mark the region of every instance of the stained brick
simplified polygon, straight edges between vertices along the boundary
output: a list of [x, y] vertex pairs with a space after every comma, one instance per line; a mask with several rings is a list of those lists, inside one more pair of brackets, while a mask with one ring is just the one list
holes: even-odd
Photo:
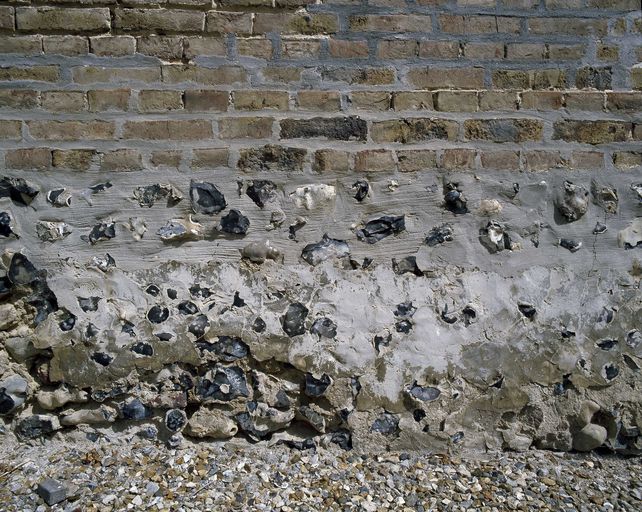
[[565, 119], [554, 123], [554, 127], [553, 140], [563, 140], [569, 142], [578, 142], [590, 144], [598, 144], [616, 142], [624, 142], [631, 138], [632, 123], [627, 122], [602, 120], [594, 121], [572, 120]]
[[433, 150], [401, 150], [396, 152], [398, 161], [398, 167], [401, 172], [418, 172], [437, 168], [437, 153]]
[[394, 172], [396, 169], [396, 165], [393, 152], [385, 149], [371, 149], [357, 152], [355, 156], [355, 171], [360, 172]]
[[347, 172], [350, 167], [349, 153], [345, 151], [329, 149], [324, 149], [315, 151], [312, 167], [313, 172], [320, 173], [343, 172]]
[[323, 138], [346, 141], [351, 140], [365, 141], [367, 132], [366, 122], [361, 118], [353, 116], [348, 117], [326, 118], [317, 117], [310, 119], [285, 119], [280, 122], [281, 134], [281, 139], [306, 138]]
[[515, 142], [538, 141], [542, 139], [543, 133], [543, 124], [541, 121], [532, 119], [485, 119], [483, 120], [468, 120], [464, 122], [465, 138], [471, 140], [486, 140], [499, 143], [508, 142]]
[[237, 164], [238, 169], [244, 172], [267, 172], [271, 171], [284, 172], [291, 172], [298, 173], [303, 171], [307, 151], [304, 149], [270, 144], [261, 147], [242, 149]]
[[174, 9], [170, 10], [160, 9], [115, 9], [114, 27], [120, 30], [131, 31], [146, 31], [179, 32], [183, 33], [196, 32], [203, 32], [205, 21], [205, 13], [191, 10], [178, 10]]
[[289, 94], [285, 91], [274, 91], [252, 90], [246, 91], [233, 91], [233, 101], [236, 110], [260, 110], [265, 109], [288, 110], [289, 106]]
[[68, 33], [101, 32], [109, 31], [111, 24], [110, 12], [108, 8], [69, 8], [61, 9], [49, 7], [18, 7], [16, 11], [16, 24], [18, 29], [22, 31], [64, 31]]
[[455, 140], [457, 135], [458, 127], [458, 123], [454, 121], [441, 119], [419, 118], [410, 118], [385, 121], [373, 122], [371, 136], [375, 142], [388, 142], [411, 143], [419, 142], [436, 139], [449, 140]]
[[229, 93], [226, 91], [204, 90], [190, 90], [185, 90], [184, 99], [185, 109], [189, 111], [213, 111], [224, 112], [228, 110], [229, 98]]

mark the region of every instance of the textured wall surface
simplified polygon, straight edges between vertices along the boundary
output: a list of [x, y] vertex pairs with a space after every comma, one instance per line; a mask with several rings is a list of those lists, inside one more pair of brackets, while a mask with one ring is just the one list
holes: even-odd
[[80, 427], [91, 433], [125, 430], [177, 443], [181, 436], [282, 441], [298, 447], [329, 443], [362, 449], [466, 447], [523, 450], [529, 447], [588, 450], [603, 446], [630, 454], [642, 450], [642, 294], [642, 19], [639, 0], [387, 0], [6, 0], [0, 2], [0, 364], [0, 413], [4, 432], [24, 440]]

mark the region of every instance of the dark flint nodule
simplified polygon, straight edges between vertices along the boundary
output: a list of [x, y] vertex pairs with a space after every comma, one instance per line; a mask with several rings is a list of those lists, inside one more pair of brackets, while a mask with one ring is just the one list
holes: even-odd
[[575, 185], [569, 181], [565, 181], [563, 185], [563, 189], [558, 195], [556, 201], [557, 210], [567, 222], [572, 222], [578, 220], [588, 211], [589, 193], [583, 186]]
[[409, 321], [404, 319], [396, 323], [395, 326], [396, 331], [400, 333], [407, 334], [412, 330], [413, 326], [412, 322]]
[[253, 323], [252, 328], [254, 332], [260, 333], [264, 332], [266, 328], [266, 324], [264, 320], [260, 317], [257, 317]]
[[448, 313], [449, 307], [446, 305], [441, 313], [440, 318], [445, 322], [448, 324], [453, 324], [457, 322], [458, 318], [454, 316], [450, 316]]
[[159, 295], [161, 291], [159, 287], [153, 284], [151, 284], [146, 288], [145, 292], [155, 297]]
[[642, 345], [642, 334], [636, 329], [632, 330], [627, 333], [627, 338], [626, 342], [628, 346], [632, 348], [637, 348], [641, 343]]
[[141, 207], [146, 207], [150, 208], [160, 199], [167, 198], [167, 207], [172, 207], [179, 203], [182, 199], [180, 192], [170, 185], [152, 184], [154, 185], [142, 186], [136, 188], [133, 193], [134, 197], [139, 203]]
[[526, 318], [531, 319], [536, 315], [536, 308], [531, 305], [527, 304], [519, 304], [518, 307], [519, 310]]
[[416, 382], [408, 389], [408, 393], [414, 398], [418, 400], [427, 402], [436, 400], [440, 396], [441, 392], [438, 388], [434, 387], [425, 387], [419, 386]]
[[105, 353], [100, 352], [96, 352], [91, 355], [91, 359], [101, 366], [107, 366], [113, 361], [113, 357], [112, 357]]
[[447, 183], [444, 188], [444, 202], [446, 209], [456, 214], [464, 214], [468, 213], [467, 202], [463, 194], [458, 187], [458, 183]]
[[13, 287], [13, 284], [7, 275], [0, 277], [0, 299], [2, 299], [10, 295]]
[[77, 297], [78, 303], [83, 312], [93, 312], [97, 311], [99, 302], [101, 298], [99, 297], [92, 296], [87, 298], [81, 297]]
[[316, 444], [314, 438], [309, 438], [301, 441], [291, 440], [281, 440], [276, 444], [285, 444], [288, 448], [297, 450], [301, 451], [312, 450], [316, 450]]
[[612, 380], [616, 378], [619, 374], [619, 368], [613, 364], [606, 364], [603, 368], [603, 375], [606, 380]]
[[179, 312], [183, 315], [191, 315], [195, 314], [199, 311], [197, 305], [190, 301], [181, 301], [183, 302], [179, 303], [178, 308]]
[[308, 308], [302, 304], [297, 302], [289, 305], [285, 315], [281, 316], [282, 327], [286, 334], [291, 337], [305, 333], [305, 321], [309, 312]]
[[6, 388], [0, 388], [0, 414], [6, 414], [13, 410], [16, 405], [11, 395], [6, 393]]
[[46, 200], [54, 206], [59, 207], [67, 207], [71, 206], [71, 197], [72, 196], [68, 195], [61, 197], [66, 190], [65, 188], [61, 188], [57, 189], [53, 189], [48, 191], [46, 195]]
[[152, 416], [152, 410], [143, 404], [140, 400], [136, 398], [127, 403], [122, 406], [121, 411], [124, 418], [130, 420], [142, 420], [148, 418]]
[[104, 257], [96, 257], [92, 258], [92, 265], [96, 267], [103, 272], [106, 272], [115, 267], [116, 263], [113, 257], [107, 252]]
[[304, 247], [301, 255], [302, 259], [311, 265], [315, 266], [331, 258], [342, 258], [349, 255], [350, 250], [348, 245], [345, 241], [331, 238], [326, 234], [324, 234], [320, 242], [309, 244]]
[[288, 409], [291, 405], [291, 401], [287, 394], [284, 390], [280, 389], [275, 396], [276, 400], [275, 407], [282, 409]]
[[612, 339], [605, 339], [597, 342], [596, 343], [597, 347], [605, 351], [608, 351], [612, 349], [618, 345], [618, 340]]
[[67, 332], [73, 329], [75, 325], [76, 321], [76, 316], [69, 312], [65, 310], [62, 320], [58, 323], [59, 327], [63, 332]]
[[219, 336], [217, 341], [212, 344], [210, 349], [220, 357], [223, 362], [232, 362], [247, 357], [249, 353], [249, 347], [240, 338], [224, 336]]
[[254, 180], [248, 183], [246, 190], [247, 196], [258, 206], [262, 208], [269, 202], [275, 200], [277, 187], [276, 184], [268, 180]]
[[209, 321], [206, 315], [199, 315], [191, 322], [188, 328], [189, 332], [198, 338], [200, 338], [204, 335], [206, 330], [209, 325]]
[[202, 378], [197, 387], [197, 393], [204, 398], [212, 398], [216, 400], [229, 401], [240, 396], [248, 397], [249, 393], [246, 380], [242, 369], [237, 366], [230, 366], [228, 367], [217, 367], [212, 381], [207, 378]]
[[574, 240], [568, 239], [564, 239], [564, 238], [559, 240], [559, 245], [573, 253], [578, 251], [581, 247], [582, 243]]
[[32, 415], [25, 418], [19, 422], [16, 428], [16, 434], [23, 439], [32, 439], [54, 432], [54, 427], [49, 416], [41, 415]]
[[376, 335], [373, 340], [373, 342], [376, 352], [379, 353], [381, 349], [382, 345], [387, 347], [390, 343], [392, 339], [392, 335], [389, 333], [386, 335]]
[[11, 215], [7, 212], [0, 212], [0, 236], [8, 237], [13, 234], [17, 239], [18, 237], [11, 227]]
[[461, 441], [464, 437], [464, 433], [463, 431], [459, 431], [457, 432], [451, 436], [451, 441], [456, 444], [457, 443]]
[[150, 344], [142, 342], [137, 342], [131, 347], [131, 351], [137, 354], [145, 356], [153, 356], [153, 348]]
[[115, 229], [115, 222], [102, 222], [94, 226], [87, 237], [88, 240], [92, 245], [100, 241], [108, 240], [113, 238], [116, 236]]
[[407, 273], [411, 273], [419, 277], [423, 276], [423, 272], [419, 268], [416, 262], [416, 256], [408, 256], [400, 260], [396, 260], [395, 258], [392, 258], [392, 267], [394, 272], [398, 275], [402, 275]]
[[164, 341], [169, 341], [173, 338], [173, 334], [165, 332], [159, 332], [161, 333], [156, 333], [154, 334], [159, 340]]
[[355, 195], [353, 196], [358, 202], [362, 202], [367, 196], [370, 188], [368, 182], [365, 180], [358, 180], [352, 185], [352, 189], [355, 191]]
[[504, 227], [499, 223], [495, 221], [489, 221], [485, 228], [481, 228], [479, 231], [479, 242], [487, 249], [489, 253], [494, 254], [502, 251], [506, 249], [511, 250], [511, 241], [509, 236]]
[[178, 295], [177, 291], [173, 289], [167, 289], [166, 293], [167, 293], [168, 298], [169, 298], [172, 300], [176, 299]]
[[345, 429], [339, 429], [339, 430], [332, 432], [330, 442], [336, 444], [342, 449], [348, 451], [353, 448], [352, 440], [352, 436], [351, 432]]
[[413, 305], [412, 300], [408, 302], [400, 303], [396, 307], [393, 313], [396, 316], [402, 318], [410, 318], [414, 315], [417, 310], [417, 308]]
[[190, 294], [195, 298], [206, 298], [211, 297], [212, 293], [210, 289], [205, 287], [201, 287], [199, 284], [195, 284], [189, 288]]
[[307, 222], [305, 219], [301, 218], [297, 218], [294, 223], [289, 226], [289, 233], [288, 238], [292, 240], [296, 240], [296, 232], [305, 226]]
[[325, 317], [321, 317], [316, 319], [310, 328], [310, 332], [319, 336], [319, 337], [334, 338], [337, 333], [337, 325], [329, 318]]
[[163, 306], [153, 305], [147, 313], [147, 317], [150, 322], [157, 324], [159, 324], [167, 320], [169, 316], [169, 311], [167, 307]]
[[321, 379], [316, 379], [311, 373], [305, 373], [305, 394], [310, 397], [319, 397], [325, 394], [325, 393], [328, 388], [332, 383], [332, 379], [326, 374], [322, 374]]
[[39, 190], [22, 178], [10, 177], [5, 176], [0, 179], [0, 198], [9, 197], [14, 203], [26, 206], [30, 205], [39, 192]]
[[224, 195], [220, 192], [216, 186], [211, 183], [205, 182], [197, 182], [192, 180], [190, 183], [190, 197], [192, 208], [195, 213], [200, 213], [210, 215], [216, 214], [226, 208], [227, 204]]
[[238, 291], [236, 291], [234, 295], [232, 307], [243, 307], [246, 305], [245, 301], [241, 298]]
[[422, 409], [415, 409], [413, 412], [413, 419], [417, 422], [419, 422], [426, 417], [426, 414], [424, 410]]
[[248, 217], [244, 216], [239, 210], [231, 209], [226, 215], [221, 218], [220, 223], [220, 227], [222, 231], [230, 234], [241, 235], [247, 234], [250, 224]]
[[30, 285], [38, 280], [40, 274], [32, 263], [31, 263], [27, 257], [20, 253], [15, 253], [12, 258], [7, 276], [14, 285]]
[[124, 320], [121, 328], [121, 332], [124, 333], [128, 334], [133, 337], [137, 334], [135, 332], [134, 329], [134, 325], [133, 323], [126, 320]]
[[96, 337], [99, 333], [100, 332], [96, 325], [90, 322], [89, 322], [86, 327], [85, 332], [85, 338], [87, 339], [91, 339]]
[[452, 226], [449, 224], [443, 224], [443, 225], [432, 228], [425, 239], [426, 244], [431, 247], [447, 242], [453, 241], [454, 237], [453, 236], [454, 232]]
[[359, 239], [368, 243], [373, 244], [393, 234], [399, 233], [405, 230], [405, 215], [399, 216], [385, 216], [369, 221], [364, 228], [357, 231], [356, 234]]
[[187, 419], [184, 411], [177, 409], [172, 409], [167, 412], [165, 418], [165, 425], [167, 429], [173, 432], [177, 432], [181, 430], [187, 423]]
[[105, 183], [99, 183], [88, 188], [91, 191], [93, 195], [94, 194], [105, 191], [113, 186], [112, 183], [108, 182], [103, 182]]
[[397, 416], [387, 412], [384, 412], [374, 421], [371, 427], [371, 431], [378, 432], [387, 435], [393, 434], [399, 431], [399, 419]]

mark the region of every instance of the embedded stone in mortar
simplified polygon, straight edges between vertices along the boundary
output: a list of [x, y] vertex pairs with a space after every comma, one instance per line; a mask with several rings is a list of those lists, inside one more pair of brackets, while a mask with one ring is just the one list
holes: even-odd
[[146, 207], [151, 208], [158, 199], [166, 198], [167, 202], [167, 207], [172, 207], [180, 202], [184, 198], [181, 192], [171, 184], [161, 184], [157, 183], [152, 185], [138, 187], [134, 190], [133, 195], [141, 207]]
[[8, 237], [12, 235], [17, 238], [20, 238], [13, 229], [12, 224], [12, 218], [8, 212], [0, 212], [0, 236], [4, 237]]
[[53, 189], [48, 191], [46, 195], [46, 200], [54, 206], [59, 207], [70, 207], [72, 198], [71, 193], [67, 192], [65, 188], [61, 188], [57, 189]]
[[224, 196], [214, 184], [207, 182], [199, 182], [192, 180], [190, 183], [190, 197], [192, 208], [195, 213], [200, 213], [209, 215], [213, 215], [218, 213], [227, 207], [227, 204]]
[[[72, 231], [70, 227], [65, 222], [43, 221], [38, 221], [36, 224], [36, 232], [39, 238], [44, 241], [54, 241], [66, 238]], [[91, 239], [91, 233], [90, 235], [90, 241]]]
[[263, 264], [267, 259], [278, 260], [281, 256], [279, 251], [270, 245], [270, 241], [266, 241], [262, 242], [252, 242], [245, 246], [241, 251], [242, 258], [247, 259], [254, 263]]
[[642, 218], [637, 218], [630, 223], [628, 227], [618, 232], [618, 245], [625, 249], [632, 249], [642, 245]]
[[244, 183], [246, 195], [260, 208], [264, 208], [267, 203], [275, 200], [276, 196], [277, 186], [274, 182], [267, 180], [252, 180]]
[[332, 201], [336, 195], [336, 191], [334, 186], [322, 184], [312, 184], [299, 187], [293, 192], [289, 194], [295, 206], [309, 210], [313, 209], [322, 204]]
[[9, 197], [14, 203], [27, 206], [30, 205], [34, 198], [38, 195], [39, 191], [36, 187], [24, 179], [17, 177], [9, 177], [5, 176], [0, 179], [0, 198]]
[[163, 241], [169, 241], [192, 240], [203, 238], [203, 225], [194, 221], [190, 215], [187, 220], [177, 219], [172, 219], [168, 221], [166, 225], [160, 228], [157, 233]]
[[324, 234], [321, 241], [316, 243], [306, 245], [302, 251], [301, 258], [314, 267], [315, 266], [326, 260], [333, 258], [337, 259], [349, 256], [350, 250], [348, 245], [345, 241], [331, 238], [326, 234]]
[[237, 235], [245, 235], [249, 229], [250, 223], [249, 219], [238, 210], [236, 209], [231, 209], [226, 215], [221, 218], [218, 229], [226, 233]]
[[569, 181], [564, 181], [563, 188], [558, 194], [555, 202], [557, 209], [567, 222], [571, 222], [575, 221], [582, 217], [588, 211], [589, 197], [589, 193], [583, 186], [575, 185]]
[[357, 230], [356, 234], [360, 241], [364, 241], [370, 244], [373, 244], [391, 235], [400, 233], [405, 230], [405, 215], [399, 216], [384, 216], [367, 222], [364, 228]]

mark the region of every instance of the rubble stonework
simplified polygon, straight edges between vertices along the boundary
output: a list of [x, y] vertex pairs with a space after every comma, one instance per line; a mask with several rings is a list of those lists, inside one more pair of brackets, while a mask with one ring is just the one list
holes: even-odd
[[493, 449], [611, 450], [634, 455], [642, 450], [642, 291], [642, 19], [637, 1], [494, 2], [338, 0], [235, 2], [80, 2], [1, 2], [0, 15], [0, 430], [25, 441], [85, 428], [94, 432], [129, 432], [177, 446], [183, 438], [280, 442], [295, 448], [334, 444], [346, 450]]

